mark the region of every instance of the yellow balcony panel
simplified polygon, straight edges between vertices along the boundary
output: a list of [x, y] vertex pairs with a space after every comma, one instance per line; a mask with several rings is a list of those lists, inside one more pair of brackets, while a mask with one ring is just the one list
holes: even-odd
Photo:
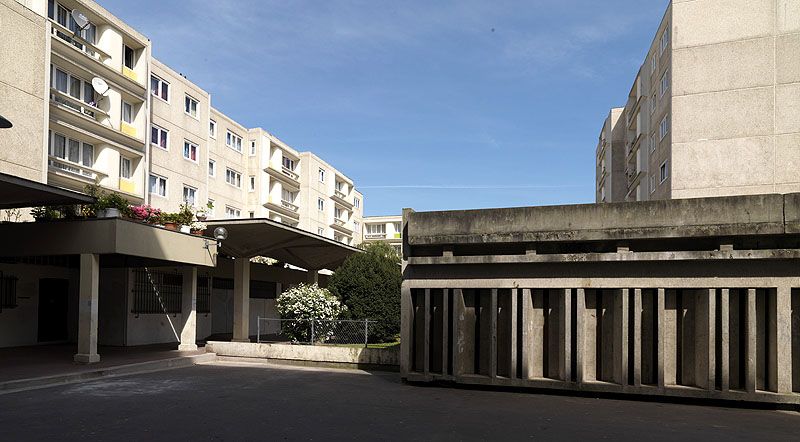
[[123, 75], [129, 78], [134, 81], [138, 82], [138, 76], [136, 72], [129, 68], [123, 65], [122, 70]]
[[123, 133], [132, 137], [137, 137], [137, 129], [134, 127], [124, 122], [122, 122], [120, 126], [120, 131]]
[[119, 185], [119, 187], [120, 191], [132, 194], [136, 194], [136, 187], [134, 182], [128, 179], [122, 178], [120, 178]]

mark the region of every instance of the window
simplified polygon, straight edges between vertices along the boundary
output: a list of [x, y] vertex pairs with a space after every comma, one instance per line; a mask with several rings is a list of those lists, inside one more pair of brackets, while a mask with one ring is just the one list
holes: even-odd
[[122, 122], [129, 124], [133, 124], [134, 120], [134, 106], [128, 102], [122, 101]]
[[354, 227], [354, 232], [356, 233], [360, 233], [360, 223], [358, 221], [354, 221], [353, 223]]
[[659, 170], [660, 172], [660, 183], [662, 183], [668, 178], [668, 174], [667, 161], [665, 160], [661, 165]]
[[283, 156], [282, 161], [282, 166], [287, 169], [294, 171], [295, 167], [295, 161], [285, 156]]
[[366, 233], [369, 234], [375, 235], [384, 234], [386, 233], [386, 225], [384, 224], [368, 224], [364, 227], [366, 227]]
[[167, 179], [163, 177], [157, 175], [151, 174], [149, 178], [149, 192], [162, 197], [166, 197], [167, 193]]
[[661, 121], [659, 127], [659, 141], [662, 140], [668, 134], [669, 130], [669, 116], [665, 116]]
[[290, 203], [294, 203], [296, 197], [296, 193], [290, 191], [284, 188], [283, 190], [282, 188], [282, 200]]
[[249, 190], [250, 192], [254, 192], [255, 190], [255, 176], [251, 176], [253, 175], [249, 176]]
[[[93, 145], [73, 139], [59, 133], [49, 132], [48, 155], [68, 162], [87, 167], [93, 167], [94, 161], [94, 150]], [[75, 170], [74, 172], [80, 173], [80, 171]]]
[[208, 163], [208, 175], [211, 177], [215, 177], [216, 175], [215, 161], [213, 160], [209, 160]]
[[354, 197], [354, 207], [356, 208], [360, 208], [360, 199], [356, 197], [355, 199]]
[[239, 152], [242, 152], [242, 138], [239, 136], [229, 131], [226, 134], [226, 146], [227, 146]]
[[120, 156], [120, 170], [119, 172], [120, 178], [126, 179], [130, 179], [132, 176], [132, 163], [131, 159]]
[[[52, 83], [55, 89], [79, 101], [82, 101], [93, 106], [95, 105], [94, 94], [94, 90], [90, 83], [83, 80], [57, 67], [52, 67]], [[80, 110], [80, 107], [76, 104], [56, 96], [55, 100], [64, 105], [76, 110]]]
[[58, 37], [70, 43], [85, 52], [87, 47], [81, 42], [71, 37], [76, 34], [91, 44], [95, 44], [96, 40], [96, 25], [89, 23], [86, 28], [80, 31], [76, 23], [70, 13], [70, 9], [52, 0], [48, 0], [48, 17], [64, 27], [72, 31], [72, 34], [68, 35], [60, 31], [55, 32]]
[[318, 198], [318, 204], [317, 204], [319, 212], [320, 211], [324, 211], [324, 201], [322, 198]]
[[650, 152], [655, 152], [657, 145], [656, 136], [654, 132], [653, 134], [651, 134], [649, 138]]
[[123, 45], [124, 53], [124, 66], [130, 69], [134, 69], [135, 64], [136, 60], [136, 51], [126, 45]]
[[183, 288], [183, 275], [178, 273], [151, 269], [147, 270], [138, 268], [133, 270], [134, 280], [132, 289], [133, 293], [133, 304], [131, 312], [137, 314], [172, 314], [181, 313], [181, 307]]
[[256, 154], [256, 141], [254, 140], [250, 140], [250, 153], [249, 151], [250, 156], [255, 156]]
[[669, 44], [669, 27], [666, 27], [661, 36], [660, 43], [660, 54], [664, 54], [663, 53], [668, 46]]
[[198, 108], [199, 102], [191, 96], [187, 95], [185, 97], [185, 113], [186, 113], [195, 118], [198, 118]]
[[226, 206], [225, 211], [226, 217], [229, 218], [238, 218], [242, 215], [240, 209], [234, 208], [235, 207]]
[[339, 219], [339, 220], [343, 219], [343, 211], [341, 208], [337, 207], [335, 207], [334, 211], [334, 215], [335, 219]]
[[169, 93], [169, 83], [154, 75], [151, 75], [151, 94], [165, 101], [169, 102], [170, 98]]
[[209, 123], [209, 136], [216, 139], [217, 132], [216, 121], [210, 118]]
[[325, 183], [325, 170], [321, 168], [319, 170], [319, 182]]
[[394, 232], [396, 233], [400, 233], [401, 231], [401, 223], [399, 222], [394, 222], [393, 224]]
[[665, 71], [661, 78], [659, 88], [660, 96], [663, 96], [669, 88], [669, 70]]
[[655, 112], [657, 107], [657, 101], [656, 94], [654, 93], [651, 98], [650, 109], [650, 113], [652, 116]]
[[255, 213], [254, 211], [250, 211], [249, 214], [249, 218], [255, 218]]
[[241, 188], [241, 174], [232, 169], [228, 168], [226, 170], [226, 182], [238, 188]]
[[168, 151], [168, 138], [169, 132], [168, 130], [152, 124], [151, 129], [151, 144], [155, 145]]
[[325, 229], [323, 228], [318, 228], [318, 235], [323, 236], [325, 235]]
[[183, 158], [196, 162], [198, 161], [198, 146], [190, 141], [184, 140]]
[[340, 181], [336, 181], [335, 184], [335, 189], [340, 192], [344, 193], [344, 183]]
[[183, 201], [190, 205], [194, 205], [196, 200], [196, 193], [197, 189], [193, 188], [194, 187], [183, 185]]
[[651, 175], [650, 178], [650, 192], [651, 194], [655, 192], [656, 188], [656, 179], [655, 175]]

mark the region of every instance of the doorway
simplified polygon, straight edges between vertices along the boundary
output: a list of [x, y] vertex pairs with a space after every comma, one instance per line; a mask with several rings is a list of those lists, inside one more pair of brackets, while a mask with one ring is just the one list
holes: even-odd
[[65, 279], [44, 278], [39, 280], [38, 326], [38, 342], [55, 342], [68, 340], [68, 299], [69, 281]]

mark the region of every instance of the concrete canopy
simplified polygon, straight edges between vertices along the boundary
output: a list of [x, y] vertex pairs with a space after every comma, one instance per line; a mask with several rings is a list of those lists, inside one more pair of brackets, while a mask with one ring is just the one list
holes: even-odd
[[79, 204], [91, 204], [95, 199], [86, 195], [18, 177], [0, 173], [0, 209], [5, 209], [40, 206]]
[[228, 232], [228, 238], [221, 243], [220, 253], [239, 258], [250, 258], [256, 256], [265, 256], [309, 270], [317, 270], [324, 269], [333, 270], [344, 262], [347, 257], [360, 252], [358, 249], [321, 236], [312, 234], [296, 228], [268, 219], [236, 219], [232, 220], [209, 221], [206, 234], [211, 235], [216, 227], [225, 227]]

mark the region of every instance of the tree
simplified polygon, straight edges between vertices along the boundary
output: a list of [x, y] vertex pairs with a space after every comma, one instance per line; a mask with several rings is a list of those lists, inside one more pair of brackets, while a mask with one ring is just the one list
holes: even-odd
[[364, 247], [364, 253], [353, 254], [336, 270], [329, 282], [329, 288], [334, 295], [338, 296], [347, 307], [349, 316], [355, 319], [368, 319], [377, 321], [369, 326], [369, 342], [387, 342], [395, 339], [400, 330], [400, 294], [402, 275], [401, 276], [400, 258], [392, 247], [385, 243], [373, 243]]

